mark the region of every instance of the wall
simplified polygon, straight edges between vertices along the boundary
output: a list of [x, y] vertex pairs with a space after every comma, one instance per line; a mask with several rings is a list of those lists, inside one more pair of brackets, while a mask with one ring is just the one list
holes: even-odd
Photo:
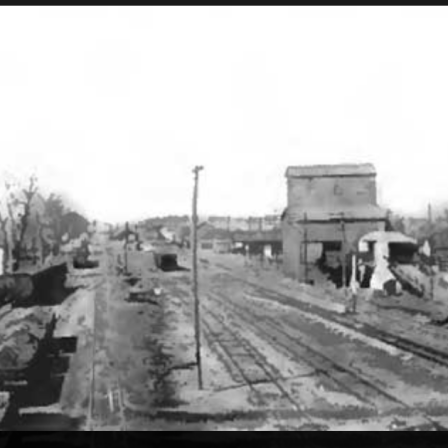
[[281, 224], [280, 215], [267, 215], [262, 217], [257, 217], [237, 218], [231, 217], [229, 222], [228, 217], [209, 217], [207, 221], [210, 225], [217, 229], [236, 231], [249, 231], [270, 230], [280, 228]]
[[231, 250], [232, 246], [232, 242], [229, 240], [230, 241], [225, 241], [215, 240], [213, 244], [214, 251], [217, 253], [229, 253]]
[[288, 186], [288, 206], [311, 207], [326, 208], [324, 207], [350, 206], [371, 204], [377, 205], [376, 188], [376, 179], [373, 177], [356, 177], [300, 178], [289, 178], [287, 182]]
[[282, 227], [283, 241], [283, 268], [284, 274], [288, 277], [294, 278], [303, 277], [303, 272], [299, 263], [300, 246], [301, 236], [298, 228], [287, 223], [283, 223]]
[[[307, 227], [307, 238], [309, 242], [316, 241], [342, 241], [343, 235], [341, 224], [338, 222], [327, 222], [329, 223], [309, 224]], [[385, 222], [368, 221], [364, 222], [351, 222], [345, 223], [345, 238], [351, 249], [356, 250], [358, 240], [363, 236], [373, 231], [385, 229]], [[303, 225], [298, 228], [300, 228], [301, 240], [304, 235], [304, 227]]]
[[[285, 221], [282, 226], [283, 240], [283, 264], [284, 274], [289, 277], [296, 278], [300, 280], [304, 279], [304, 266], [301, 261], [302, 243], [304, 240], [304, 225], [291, 225]], [[326, 222], [328, 223], [310, 224], [307, 227], [307, 242], [334, 241], [342, 241], [343, 235], [340, 223]], [[356, 250], [358, 241], [362, 236], [370, 232], [378, 230], [385, 230], [385, 222], [368, 221], [368, 222], [345, 223], [345, 235], [348, 246], [348, 250]]]

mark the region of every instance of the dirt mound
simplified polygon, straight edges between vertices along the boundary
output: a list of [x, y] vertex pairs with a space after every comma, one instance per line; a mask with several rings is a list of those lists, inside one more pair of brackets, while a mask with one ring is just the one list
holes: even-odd
[[38, 341], [36, 341], [25, 331], [20, 332], [11, 340], [3, 344], [0, 350], [0, 360], [1, 370], [22, 370], [30, 363], [37, 351], [38, 347]]
[[2, 319], [1, 324], [4, 329], [0, 336], [0, 370], [22, 369], [30, 363], [38, 349], [40, 341], [44, 338], [45, 334], [52, 317], [51, 311], [38, 308], [29, 308], [27, 309], [14, 309]]
[[10, 274], [0, 276], [0, 307], [11, 304], [15, 307], [31, 307], [35, 305], [56, 305], [61, 303], [72, 291], [65, 286], [68, 273], [68, 267], [66, 263], [51, 266], [32, 275], [23, 273], [19, 274]]
[[15, 274], [13, 275], [4, 275], [0, 276], [0, 306], [12, 303], [19, 303], [30, 298], [34, 291], [34, 283], [31, 275], [27, 274]]
[[61, 263], [63, 264], [53, 266], [49, 268], [39, 272], [33, 276], [34, 288], [33, 299], [33, 303], [37, 305], [45, 306], [60, 305], [74, 290], [66, 286], [69, 272], [67, 263]]
[[0, 424], [3, 419], [4, 418], [8, 408], [9, 404], [10, 397], [9, 393], [5, 392], [0, 392]]

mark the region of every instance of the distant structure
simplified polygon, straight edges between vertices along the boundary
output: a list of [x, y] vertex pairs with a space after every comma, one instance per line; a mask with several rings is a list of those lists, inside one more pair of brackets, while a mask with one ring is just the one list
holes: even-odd
[[244, 253], [249, 256], [254, 255], [261, 255], [269, 257], [278, 257], [282, 252], [282, 231], [280, 226], [277, 228], [272, 228], [270, 231], [265, 229], [234, 232], [233, 237], [235, 244], [245, 248]]
[[429, 237], [427, 241], [428, 241], [431, 248], [431, 252], [434, 256], [441, 271], [444, 272], [448, 272], [448, 229], [443, 229], [436, 232]]
[[199, 248], [200, 252], [205, 251], [212, 251], [216, 253], [228, 253], [231, 251], [233, 244], [232, 237], [230, 232], [226, 230], [214, 227], [209, 222], [204, 222], [198, 229]]
[[287, 185], [287, 207], [282, 216], [283, 258], [284, 275], [303, 281], [320, 281], [316, 267], [331, 260], [341, 263], [345, 252], [355, 251], [360, 238], [369, 232], [386, 230], [387, 213], [377, 205], [376, 170], [372, 164], [345, 164], [341, 165], [290, 166], [286, 171]]
[[206, 221], [215, 228], [230, 231], [250, 231], [254, 232], [263, 231], [269, 231], [281, 227], [280, 219], [280, 215], [264, 215], [266, 216], [252, 217], [237, 217], [209, 216]]

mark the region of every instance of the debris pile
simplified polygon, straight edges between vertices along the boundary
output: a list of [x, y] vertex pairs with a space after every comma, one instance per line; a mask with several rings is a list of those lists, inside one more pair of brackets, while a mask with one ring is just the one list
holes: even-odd
[[73, 267], [76, 269], [94, 269], [99, 267], [99, 261], [91, 259], [92, 252], [92, 248], [89, 244], [87, 240], [84, 240], [79, 248], [75, 252], [73, 260]]
[[8, 410], [10, 399], [10, 394], [6, 392], [0, 392], [0, 422], [3, 420]]
[[129, 289], [129, 294], [126, 300], [129, 302], [143, 302], [155, 304], [159, 304], [156, 298], [160, 298], [163, 292], [162, 288], [159, 286], [158, 282], [153, 280], [144, 282], [138, 279], [136, 283], [132, 282], [133, 284]]
[[21, 370], [27, 367], [32, 360], [38, 349], [40, 341], [44, 338], [46, 332], [52, 318], [52, 313], [47, 309], [40, 307], [21, 309], [22, 308], [11, 309], [9, 313], [3, 316], [1, 323], [4, 329], [0, 335], [0, 372], [4, 371]]
[[34, 283], [31, 275], [27, 274], [19, 274], [9, 275], [10, 274], [0, 276], [0, 306], [2, 306], [10, 304], [19, 305], [23, 302], [28, 301], [32, 296], [34, 292]]

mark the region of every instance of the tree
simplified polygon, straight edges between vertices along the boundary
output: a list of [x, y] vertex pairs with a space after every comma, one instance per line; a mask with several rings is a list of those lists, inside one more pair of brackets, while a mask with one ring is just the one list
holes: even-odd
[[404, 233], [406, 233], [406, 226], [404, 217], [393, 213], [391, 209], [387, 210], [387, 223], [386, 230], [390, 230], [399, 232]]
[[11, 207], [16, 207], [19, 209], [18, 214], [19, 220], [17, 224], [18, 230], [16, 233], [16, 239], [14, 243], [14, 271], [16, 271], [20, 268], [20, 264], [22, 260], [22, 255], [25, 249], [26, 251], [25, 243], [25, 239], [28, 228], [29, 227], [33, 200], [38, 190], [37, 183], [37, 177], [33, 174], [29, 179], [26, 187], [22, 189], [20, 193], [13, 193], [12, 196], [13, 200], [10, 203]]
[[[64, 231], [63, 220], [64, 215], [68, 212], [62, 199], [59, 195], [52, 193], [44, 202], [44, 208], [45, 224], [42, 226], [47, 229], [52, 234], [52, 250], [55, 255], [57, 255], [63, 242]], [[44, 235], [44, 230], [42, 230], [41, 235], [42, 239], [46, 241], [50, 239], [48, 234]]]
[[58, 255], [65, 233], [72, 237], [87, 228], [87, 221], [77, 213], [69, 211], [60, 195], [53, 193], [46, 197], [39, 193], [37, 178], [34, 174], [23, 183], [6, 174], [7, 179], [4, 185], [4, 190], [0, 204], [0, 246], [4, 249], [3, 266], [3, 272], [10, 273], [19, 270], [25, 257], [37, 264], [39, 260], [43, 262], [51, 255]]
[[31, 175], [24, 186], [16, 179], [10, 177], [5, 183], [5, 191], [0, 219], [0, 226], [2, 229], [3, 245], [5, 253], [4, 260], [4, 272], [11, 272], [19, 270], [24, 255], [29, 255], [27, 251], [36, 247], [36, 243], [39, 232], [39, 222], [36, 218], [36, 212], [34, 208], [38, 191], [37, 178], [35, 175]]
[[4, 213], [0, 212], [0, 225], [1, 237], [2, 241], [0, 243], [3, 249], [2, 272], [5, 273], [9, 272], [10, 242], [9, 244], [8, 229], [8, 216], [5, 216]]
[[4, 188], [3, 197], [0, 206], [0, 223], [2, 234], [2, 239], [1, 243], [4, 251], [3, 264], [3, 273], [12, 273], [14, 266], [15, 245], [17, 240], [18, 230], [19, 215], [17, 206], [18, 202], [16, 195], [17, 190], [19, 185], [16, 179], [7, 176], [7, 179], [4, 183]]

